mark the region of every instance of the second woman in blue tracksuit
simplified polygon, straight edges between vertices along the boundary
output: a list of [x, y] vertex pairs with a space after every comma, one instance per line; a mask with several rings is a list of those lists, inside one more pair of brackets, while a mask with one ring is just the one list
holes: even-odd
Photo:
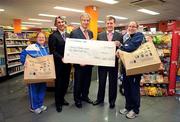
[[[47, 108], [47, 106], [44, 106], [43, 103], [45, 95], [46, 87], [46, 83], [31, 83], [33, 84], [28, 84], [28, 89], [30, 104], [30, 111], [31, 111], [37, 114], [41, 113], [41, 112], [46, 110]], [[30, 56], [35, 58], [38, 57], [45, 56], [49, 54], [48, 51], [48, 47], [45, 43], [45, 35], [41, 32], [37, 34], [37, 42], [34, 44], [29, 45], [26, 49], [21, 52], [20, 59], [23, 64], [25, 63], [26, 57], [27, 55], [31, 55]]]

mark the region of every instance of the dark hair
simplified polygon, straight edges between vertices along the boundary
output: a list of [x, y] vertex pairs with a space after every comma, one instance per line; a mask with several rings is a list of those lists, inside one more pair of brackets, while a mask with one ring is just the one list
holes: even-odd
[[107, 16], [106, 18], [106, 22], [110, 20], [114, 20], [114, 23], [116, 23], [116, 21], [115, 17], [111, 16]]
[[66, 25], [66, 23], [67, 23], [65, 19], [65, 17], [61, 16], [57, 16], [59, 17], [56, 17], [54, 22], [54, 26], [56, 26], [57, 20], [58, 19], [60, 19], [64, 21]]

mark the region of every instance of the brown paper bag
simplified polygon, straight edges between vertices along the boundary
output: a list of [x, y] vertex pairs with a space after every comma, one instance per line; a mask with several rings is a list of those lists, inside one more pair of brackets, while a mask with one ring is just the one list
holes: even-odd
[[137, 50], [131, 53], [123, 52], [124, 53], [120, 55], [120, 57], [126, 69], [126, 74], [129, 75], [133, 75], [137, 74], [146, 73], [154, 71], [158, 71], [160, 66], [161, 61], [160, 60], [159, 56], [153, 43], [149, 42], [145, 42], [147, 43], [142, 44]]
[[44, 56], [35, 58], [33, 58], [28, 55], [26, 58], [25, 66], [24, 71], [24, 79], [25, 83], [32, 83], [49, 82], [54, 82], [55, 78], [56, 78], [55, 73], [55, 69], [53, 55]]

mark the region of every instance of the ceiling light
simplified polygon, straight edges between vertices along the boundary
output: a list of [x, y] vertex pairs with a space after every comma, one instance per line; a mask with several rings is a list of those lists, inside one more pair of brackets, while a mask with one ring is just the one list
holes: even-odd
[[57, 17], [59, 15], [55, 15], [45, 14], [38, 14], [39, 16], [52, 17]]
[[6, 11], [4, 9], [0, 9], [0, 13], [2, 11]]
[[27, 20], [35, 21], [48, 22], [52, 22], [52, 20], [39, 19], [31, 18], [30, 18]]
[[69, 8], [57, 6], [53, 8], [55, 9], [67, 11], [77, 12], [81, 13], [85, 11], [76, 9], [70, 8]]
[[148, 14], [152, 15], [156, 15], [161, 14], [147, 9], [140, 9], [138, 10], [137, 11]]
[[35, 27], [35, 25], [22, 25], [20, 26], [27, 27]]
[[102, 2], [108, 4], [115, 4], [119, 2], [120, 1], [112, 0], [96, 0], [94, 1]]
[[42, 23], [30, 22], [21, 22], [24, 24], [28, 24], [37, 25], [41, 25]]
[[113, 15], [109, 15], [107, 16], [112, 16], [117, 19], [125, 20], [129, 18], [119, 16]]
[[100, 21], [99, 19], [98, 23], [106, 23], [104, 21]]
[[80, 25], [80, 23], [74, 22], [69, 23], [75, 25]]

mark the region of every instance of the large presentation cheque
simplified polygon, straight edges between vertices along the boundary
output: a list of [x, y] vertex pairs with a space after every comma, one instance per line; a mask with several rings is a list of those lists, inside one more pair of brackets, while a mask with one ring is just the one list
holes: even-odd
[[114, 43], [115, 42], [101, 41], [87, 40], [83, 39], [79, 39], [67, 38], [66, 40], [64, 56], [64, 61], [68, 63], [79, 64], [94, 65], [101, 66], [105, 66], [114, 67], [115, 65], [115, 55], [116, 47]]

